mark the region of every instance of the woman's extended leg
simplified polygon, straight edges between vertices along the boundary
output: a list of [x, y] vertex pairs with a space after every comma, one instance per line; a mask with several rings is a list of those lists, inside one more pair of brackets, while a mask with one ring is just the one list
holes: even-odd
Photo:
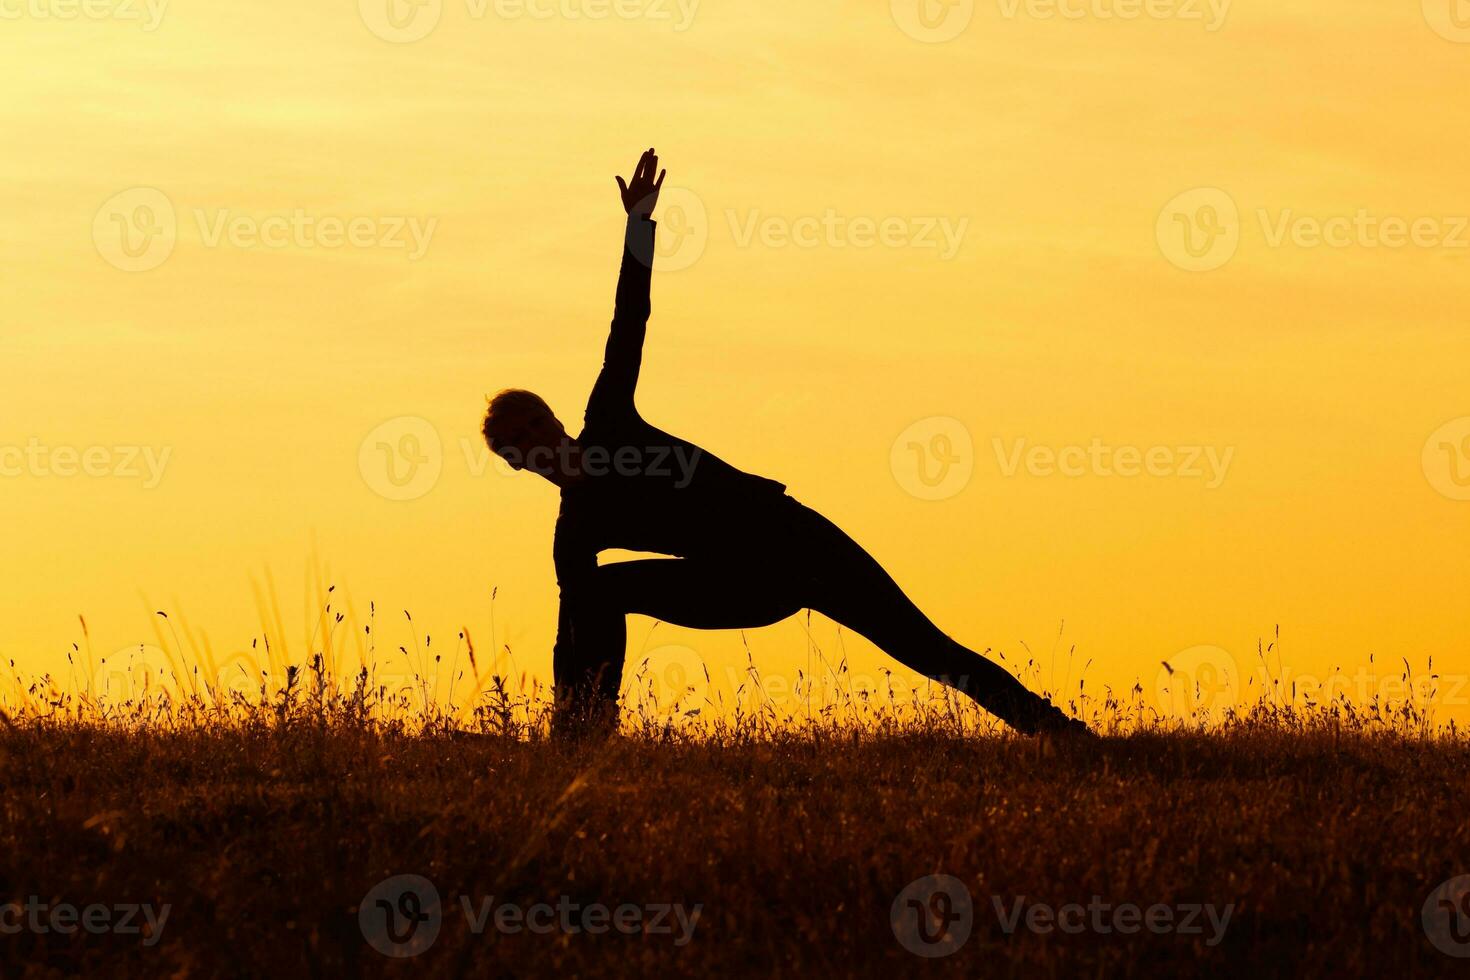
[[949, 638], [914, 604], [875, 559], [832, 522], [811, 509], [797, 503], [787, 539], [791, 552], [783, 557], [804, 580], [805, 604], [863, 636], [910, 669], [956, 688], [1017, 730], [1030, 734], [1046, 731], [1086, 731], [1085, 725], [1068, 719], [1046, 700], [1029, 691], [1003, 667]]
[[860, 634], [909, 668], [958, 689], [1017, 730], [1030, 734], [1046, 731], [1086, 732], [1086, 726], [1067, 718], [1046, 700], [1035, 695], [1000, 666], [948, 637], [918, 609], [874, 558], [831, 521], [788, 497], [784, 509], [751, 530], [750, 549], [727, 560], [666, 558], [613, 563], [598, 567], [594, 601], [585, 602], [577, 627], [576, 662], [554, 662], [557, 686], [610, 707], [618, 698], [626, 649], [626, 615], [634, 612], [689, 629], [755, 628], [777, 622], [808, 607]]

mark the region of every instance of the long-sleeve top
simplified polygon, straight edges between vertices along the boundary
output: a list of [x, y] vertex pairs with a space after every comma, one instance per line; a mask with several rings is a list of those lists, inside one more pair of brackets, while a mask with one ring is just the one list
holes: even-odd
[[602, 369], [586, 405], [583, 430], [578, 437], [584, 478], [563, 488], [552, 553], [561, 597], [556, 653], [559, 659], [575, 645], [579, 603], [584, 602], [602, 550], [616, 548], [686, 557], [717, 554], [723, 549], [740, 543], [742, 527], [760, 519], [766, 505], [783, 497], [786, 485], [741, 471], [695, 445], [648, 424], [639, 414], [634, 399], [650, 307], [655, 222], [645, 218], [629, 217], [612, 321]]

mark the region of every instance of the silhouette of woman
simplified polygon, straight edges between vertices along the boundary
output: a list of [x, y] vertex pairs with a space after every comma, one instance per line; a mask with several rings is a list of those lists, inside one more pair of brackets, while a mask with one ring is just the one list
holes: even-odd
[[[554, 660], [558, 731], [604, 731], [615, 722], [626, 644], [626, 614], [641, 614], [687, 628], [730, 629], [769, 625], [805, 609], [814, 610], [867, 638], [905, 666], [962, 691], [1021, 733], [1089, 731], [1026, 688], [1004, 669], [948, 637], [915, 606], [875, 559], [833, 523], [788, 495], [784, 484], [742, 472], [711, 454], [642, 420], [634, 400], [650, 303], [655, 224], [650, 218], [664, 179], [653, 148], [643, 154], [630, 181], [616, 177], [628, 218], [614, 313], [603, 366], [586, 406], [583, 431], [573, 439], [543, 400], [529, 391], [509, 389], [492, 398], [482, 428], [489, 447], [516, 469], [535, 472], [560, 488], [562, 501], [552, 546], [561, 602]], [[614, 548], [676, 556], [597, 565], [598, 552]]]

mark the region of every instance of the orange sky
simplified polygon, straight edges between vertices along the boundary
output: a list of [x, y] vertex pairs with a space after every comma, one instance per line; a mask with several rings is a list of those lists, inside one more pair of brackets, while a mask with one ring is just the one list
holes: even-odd
[[[1043, 661], [1042, 679], [1062, 687], [1142, 684], [1155, 701], [1160, 662], [1254, 672], [1256, 641], [1281, 624], [1287, 677], [1362, 671], [1346, 692], [1365, 697], [1409, 662], [1442, 673], [1443, 717], [1470, 717], [1466, 541], [1470, 541], [1470, 334], [1465, 321], [1470, 110], [1460, 92], [1470, 67], [1470, 25], [1451, 4], [1158, 2], [1136, 17], [1126, 0], [905, 4], [552, 0], [298, 5], [271, 0], [195, 5], [98, 0], [83, 17], [64, 0], [0, 0], [4, 330], [0, 332], [0, 487], [9, 529], [0, 577], [0, 651], [25, 671], [61, 671], [85, 612], [98, 656], [155, 640], [152, 609], [183, 613], [221, 659], [261, 632], [251, 582], [273, 575], [293, 656], [306, 650], [311, 559], [363, 617], [376, 601], [384, 646], [410, 642], [404, 609], [441, 644], [468, 626], [483, 649], [510, 643], [519, 668], [548, 678], [556, 598], [549, 551], [556, 492], [535, 480], [499, 475], [476, 440], [484, 395], [509, 385], [531, 387], [575, 421], [597, 369], [611, 304], [622, 218], [612, 177], [655, 144], [670, 172], [640, 404], [647, 418], [746, 469], [777, 478], [868, 546], [940, 625], [967, 645]], [[635, 651], [737, 677], [745, 656], [738, 635], [691, 633], [638, 620], [629, 631]], [[768, 676], [806, 670], [808, 635], [792, 621], [750, 634], [752, 652]], [[873, 678], [888, 661], [857, 641], [847, 645], [857, 671]], [[812, 636], [834, 649], [832, 624], [816, 622]]]

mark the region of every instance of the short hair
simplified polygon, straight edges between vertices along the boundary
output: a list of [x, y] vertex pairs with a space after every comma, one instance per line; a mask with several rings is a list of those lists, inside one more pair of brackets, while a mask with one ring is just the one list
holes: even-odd
[[498, 434], [503, 434], [507, 423], [515, 418], [540, 412], [553, 414], [550, 408], [542, 398], [534, 393], [523, 389], [505, 389], [490, 398], [482, 425], [482, 432], [488, 446], [494, 451], [496, 447], [496, 438]]

